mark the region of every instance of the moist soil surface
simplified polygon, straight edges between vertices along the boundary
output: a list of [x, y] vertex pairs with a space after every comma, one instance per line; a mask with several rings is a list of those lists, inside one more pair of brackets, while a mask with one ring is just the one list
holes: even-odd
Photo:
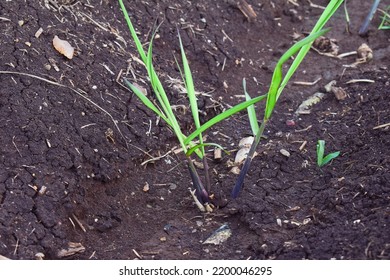
[[[245, 180], [245, 186], [236, 200], [229, 197], [238, 175], [230, 172], [239, 141], [252, 133], [246, 112], [238, 114], [207, 131], [207, 141], [217, 143], [232, 152], [215, 161], [212, 148], [206, 150], [211, 172], [211, 194], [228, 203], [208, 214], [200, 213], [190, 195], [192, 182], [173, 132], [142, 104], [123, 83], [123, 78], [129, 79], [152, 96], [145, 69], [140, 61], [118, 3], [110, 0], [82, 1], [13, 1], [0, 2], [0, 126], [0, 256], [12, 259], [373, 259], [390, 259], [390, 142], [389, 31], [377, 30], [380, 20], [379, 11], [375, 16], [366, 35], [359, 37], [358, 32], [372, 1], [356, 0], [347, 4], [350, 20], [348, 30], [342, 6], [328, 24], [332, 29], [324, 42], [338, 44], [338, 54], [354, 52], [365, 42], [372, 51], [372, 58], [357, 64], [356, 53], [337, 58], [321, 45], [309, 53], [280, 98]], [[246, 9], [245, 1], [124, 1], [145, 48], [155, 27], [160, 24], [154, 44], [154, 63], [185, 133], [194, 130], [174, 57], [180, 57], [177, 29], [181, 35], [194, 77], [202, 123], [243, 100], [242, 78], [246, 78], [248, 90], [252, 97], [267, 92], [273, 69], [278, 59], [296, 39], [311, 30], [328, 1], [317, 0], [313, 6], [307, 1], [246, 1], [254, 10]], [[321, 168], [317, 167], [316, 142], [321, 139], [326, 141], [326, 154], [340, 150], [340, 156]], [[71, 44], [76, 50], [71, 60], [55, 51], [52, 42], [55, 35]], [[216, 244], [202, 244], [214, 231], [226, 224], [232, 235]], [[322, 98], [304, 111], [297, 111], [301, 103], [320, 91]], [[334, 79], [338, 96], [324, 87]], [[256, 108], [260, 120], [264, 105], [259, 103]]]

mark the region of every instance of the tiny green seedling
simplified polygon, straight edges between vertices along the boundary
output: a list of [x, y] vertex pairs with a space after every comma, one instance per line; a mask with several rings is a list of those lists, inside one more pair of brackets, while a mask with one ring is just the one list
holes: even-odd
[[324, 157], [325, 147], [325, 141], [323, 140], [318, 140], [317, 147], [317, 165], [320, 167], [322, 167], [328, 163], [333, 159], [339, 156], [340, 152], [340, 151], [335, 152], [331, 153]]
[[389, 30], [390, 28], [390, 5], [386, 7], [386, 10], [380, 12], [384, 13], [383, 14], [381, 23], [378, 28], [380, 30]]

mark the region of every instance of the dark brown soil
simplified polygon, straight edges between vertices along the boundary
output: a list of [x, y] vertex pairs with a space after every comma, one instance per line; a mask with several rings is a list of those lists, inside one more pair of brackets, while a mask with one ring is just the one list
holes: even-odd
[[[0, 5], [0, 117], [1, 121], [0, 202], [0, 255], [13, 259], [35, 259], [41, 252], [45, 259], [69, 258], [74, 259], [326, 259], [390, 259], [390, 148], [389, 31], [375, 30], [381, 20], [376, 14], [366, 38], [356, 34], [372, 1], [349, 1], [350, 33], [347, 32], [343, 8], [336, 13], [329, 24], [333, 28], [328, 36], [337, 40], [341, 53], [355, 51], [364, 42], [373, 50], [373, 60], [349, 68], [356, 60], [355, 55], [339, 59], [321, 55], [312, 50], [291, 81], [319, 82], [308, 86], [289, 84], [282, 95], [266, 132], [267, 139], [260, 144], [239, 198], [210, 214], [201, 214], [194, 204], [188, 191], [191, 181], [181, 154], [169, 153], [177, 144], [171, 131], [141, 104], [133, 94], [117, 82], [126, 77], [151, 92], [142, 65], [136, 60], [137, 55], [117, 1], [3, 1]], [[293, 42], [293, 34], [309, 32], [322, 10], [302, 1], [249, 1], [258, 17], [249, 21], [233, 1], [151, 1], [124, 1], [143, 42], [147, 42], [156, 25], [162, 23], [154, 44], [155, 65], [175, 105], [187, 105], [186, 97], [168, 82], [180, 77], [174, 58], [179, 54], [177, 31], [179, 27], [193, 73], [197, 90], [204, 93], [198, 98], [204, 121], [232, 105], [242, 102], [242, 78], [246, 78], [251, 96], [266, 92], [276, 60]], [[240, 139], [251, 133], [246, 113], [242, 113], [218, 125], [207, 133], [209, 141], [216, 142], [230, 150], [236, 149]], [[213, 192], [217, 197], [228, 198], [237, 177], [226, 164], [234, 158], [234, 152], [224, 156], [221, 162], [214, 162], [209, 151]], [[316, 144], [319, 139], [326, 140], [326, 152], [341, 151], [340, 156], [322, 168], [316, 166]], [[201, 244], [211, 233], [225, 223], [231, 228], [232, 236], [220, 245]], [[54, 35], [67, 40], [76, 48], [76, 55], [70, 60], [59, 54], [51, 45]], [[293, 115], [299, 105], [315, 92], [324, 92], [324, 98], [305, 115]], [[333, 80], [346, 91], [347, 97], [339, 102], [334, 94], [325, 92], [324, 86]], [[178, 109], [178, 115], [187, 134], [193, 130], [189, 115]], [[353, 79], [368, 79], [375, 82], [347, 83]], [[143, 161], [160, 156], [159, 160], [142, 165]], [[290, 152], [290, 158], [280, 154], [281, 148]], [[36, 39], [35, 34], [41, 26], [44, 32]], [[315, 4], [326, 5], [327, 1], [317, 0]], [[149, 192], [142, 191], [148, 183]], [[262, 105], [258, 105], [259, 118]]]

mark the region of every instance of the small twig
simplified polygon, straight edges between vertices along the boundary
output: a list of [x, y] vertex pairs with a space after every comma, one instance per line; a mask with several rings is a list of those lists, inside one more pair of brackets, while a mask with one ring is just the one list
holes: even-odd
[[357, 51], [350, 51], [352, 52], [348, 52], [337, 55], [337, 57], [341, 59], [342, 58], [353, 55], [356, 55], [357, 53]]
[[384, 124], [376, 126], [373, 128], [374, 130], [386, 127], [390, 126], [390, 123], [385, 123], [387, 124]]
[[300, 6], [299, 5], [296, 1], [297, 0], [289, 0], [286, 2], [288, 2], [296, 6]]
[[141, 255], [134, 249], [132, 249], [133, 253], [140, 259], [142, 260], [143, 259]]
[[14, 255], [16, 255], [17, 251], [19, 247], [19, 239], [17, 239], [15, 247], [13, 254]]
[[191, 190], [191, 188], [189, 188], [190, 193], [195, 203], [201, 212], [206, 212], [206, 210], [202, 203], [200, 202], [195, 194], [196, 192], [196, 190]]
[[307, 143], [306, 139], [299, 148], [300, 151], [302, 151], [306, 145]]
[[91, 259], [95, 256], [96, 252], [97, 251], [93, 251], [93, 252], [89, 258], [90, 259]]
[[353, 79], [348, 81], [347, 80], [346, 84], [359, 83], [375, 83], [375, 80], [365, 79]]
[[309, 125], [309, 126], [303, 129], [297, 130], [294, 131], [296, 132], [303, 132], [309, 130], [312, 126], [313, 125]]
[[298, 85], [312, 86], [318, 83], [322, 78], [321, 77], [312, 82], [296, 81], [293, 82], [293, 84]]
[[75, 220], [76, 222], [80, 227], [83, 231], [84, 232], [86, 232], [86, 229], [85, 228], [79, 220], [73, 213], [72, 216]]
[[22, 156], [22, 155], [20, 151], [16, 145], [15, 141], [13, 140], [15, 140], [15, 136], [13, 136], [12, 141], [13, 144], [15, 148], [20, 156], [21, 158]]
[[76, 228], [75, 224], [72, 219], [73, 218], [69, 217], [68, 218], [72, 225], [74, 229]]
[[318, 8], [324, 10], [325, 10], [325, 7], [324, 7], [320, 5], [314, 4], [309, 0], [308, 0], [310, 4], [310, 6], [314, 8]]
[[322, 52], [316, 48], [312, 46], [311, 45], [311, 49], [312, 49], [318, 53], [318, 54], [329, 57], [338, 59], [342, 59], [338, 56], [330, 53]]
[[159, 160], [165, 157], [175, 151], [171, 150], [169, 151], [163, 155], [156, 157], [152, 157], [152, 156], [148, 154], [151, 158], [141, 163], [141, 166], [143, 166], [148, 163], [151, 162]]
[[227, 37], [226, 38], [233, 43], [233, 41], [226, 33], [223, 29], [221, 31], [224, 35], [225, 37], [223, 38]]

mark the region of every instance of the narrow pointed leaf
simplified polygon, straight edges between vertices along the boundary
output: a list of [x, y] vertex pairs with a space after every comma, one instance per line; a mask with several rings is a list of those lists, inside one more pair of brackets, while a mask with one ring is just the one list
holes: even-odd
[[[256, 112], [254, 106], [255, 105], [251, 105], [247, 107], [247, 110], [251, 128], [253, 135], [255, 135], [258, 133], [259, 129], [258, 118], [257, 120]], [[250, 101], [251, 99], [251, 98], [246, 89], [246, 81], [244, 77], [243, 82], [243, 87], [245, 95], [247, 101]]]
[[[303, 47], [308, 44], [312, 42], [317, 38], [327, 33], [331, 29], [325, 29], [312, 34], [296, 43], [285, 52], [279, 60], [275, 67], [272, 79], [271, 84], [266, 103], [265, 116], [266, 119], [269, 119], [272, 113], [278, 98], [281, 93], [280, 89], [282, 81], [282, 75], [283, 77], [282, 69], [283, 65], [296, 53]], [[291, 65], [291, 66], [288, 72], [292, 72], [290, 78], [299, 65], [303, 58], [299, 63]]]
[[323, 158], [322, 162], [322, 166], [326, 165], [328, 163], [333, 159], [339, 156], [340, 152], [338, 151], [336, 152], [334, 152], [329, 154]]
[[195, 138], [199, 136], [198, 135], [217, 123], [245, 109], [249, 106], [258, 102], [261, 101], [266, 98], [266, 95], [262, 95], [252, 99], [248, 101], [243, 102], [234, 106], [214, 117], [202, 125], [188, 136], [183, 143], [187, 144]]
[[172, 125], [170, 121], [164, 114], [164, 113], [159, 110], [140, 90], [126, 79], [124, 79], [124, 80], [127, 85], [137, 96], [144, 104], [147, 107], [154, 112], [165, 121], [168, 125], [172, 127]]
[[323, 140], [318, 140], [317, 147], [317, 164], [320, 168], [323, 164], [323, 159], [325, 147], [325, 141]]
[[229, 152], [224, 149], [223, 148], [223, 147], [218, 144], [214, 143], [200, 143], [202, 144], [198, 144], [194, 146], [189, 149], [188, 150], [186, 154], [188, 156], [189, 156], [195, 151], [203, 147], [210, 146], [214, 146], [220, 149], [226, 153], [229, 154]]
[[124, 5], [122, 0], [119, 0], [119, 3], [124, 15], [126, 21], [129, 28], [134, 42], [135, 42], [137, 50], [141, 57], [142, 61], [146, 64], [146, 55], [143, 49], [143, 47], [141, 43], [133, 26], [127, 11]]

